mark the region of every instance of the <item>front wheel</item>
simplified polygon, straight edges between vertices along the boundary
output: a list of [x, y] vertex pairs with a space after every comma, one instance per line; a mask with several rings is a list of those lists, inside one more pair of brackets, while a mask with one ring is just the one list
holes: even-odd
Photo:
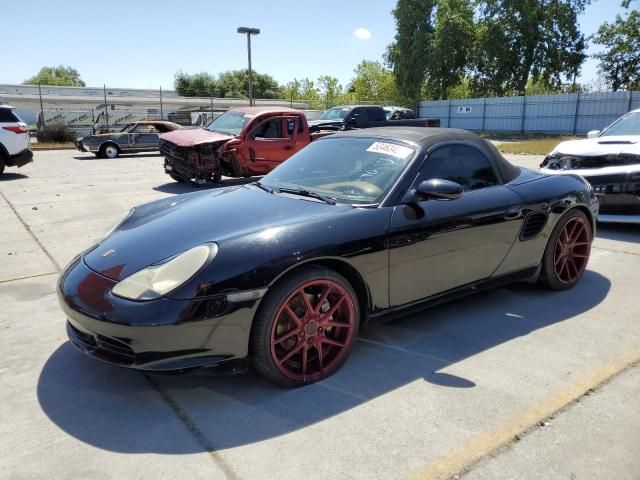
[[3, 159], [1, 152], [0, 154], [0, 175], [2, 175], [5, 169], [5, 165], [4, 158]]
[[103, 146], [102, 146], [99, 153], [104, 157], [109, 159], [113, 159], [117, 157], [119, 154], [119, 150], [117, 146], [113, 144], [108, 144]]
[[326, 268], [313, 266], [301, 269], [280, 281], [266, 296], [254, 320], [251, 341], [251, 354], [254, 368], [266, 378], [285, 387], [297, 387], [324, 379], [336, 372], [349, 356], [359, 327], [359, 307], [356, 294], [347, 280], [336, 272]]
[[582, 211], [574, 209], [565, 214], [557, 223], [549, 239], [544, 255], [542, 263], [541, 280], [544, 285], [553, 290], [562, 290], [572, 288], [583, 275], [589, 259], [591, 245], [593, 238], [591, 223], [588, 218]]

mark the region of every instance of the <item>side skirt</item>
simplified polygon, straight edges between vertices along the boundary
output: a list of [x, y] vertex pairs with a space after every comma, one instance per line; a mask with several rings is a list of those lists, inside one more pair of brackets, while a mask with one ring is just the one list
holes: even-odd
[[369, 315], [367, 323], [368, 325], [387, 322], [414, 313], [469, 295], [520, 281], [535, 282], [540, 270], [540, 266], [533, 266], [521, 270], [496, 277], [491, 277], [455, 288], [418, 301], [391, 308], [383, 311], [374, 313]]

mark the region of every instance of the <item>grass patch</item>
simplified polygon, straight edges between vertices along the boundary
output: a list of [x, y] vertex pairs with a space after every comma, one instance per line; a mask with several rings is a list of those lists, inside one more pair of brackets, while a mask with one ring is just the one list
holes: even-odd
[[560, 143], [567, 140], [577, 139], [577, 137], [558, 137], [554, 138], [548, 138], [526, 139], [501, 143], [496, 146], [498, 150], [504, 153], [523, 154], [545, 155], [549, 153]]

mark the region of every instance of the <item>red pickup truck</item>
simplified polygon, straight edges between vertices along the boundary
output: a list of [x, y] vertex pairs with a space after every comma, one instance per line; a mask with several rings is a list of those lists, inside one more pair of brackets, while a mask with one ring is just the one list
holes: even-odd
[[319, 131], [311, 134], [303, 111], [279, 107], [245, 107], [233, 109], [216, 118], [206, 129], [180, 130], [160, 135], [160, 153], [165, 156], [165, 172], [178, 181], [193, 181], [200, 184], [210, 182], [218, 183], [222, 175], [232, 177], [243, 177], [266, 174], [308, 144], [315, 138], [332, 133]]

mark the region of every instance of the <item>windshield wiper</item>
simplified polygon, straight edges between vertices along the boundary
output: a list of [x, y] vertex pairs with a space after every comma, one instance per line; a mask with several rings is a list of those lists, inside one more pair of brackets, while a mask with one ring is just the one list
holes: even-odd
[[333, 205], [337, 204], [337, 200], [333, 198], [329, 197], [310, 191], [302, 189], [298, 189], [288, 188], [282, 187], [284, 188], [278, 188], [278, 192], [292, 194], [312, 198], [317, 199], [329, 204]]
[[259, 181], [252, 182], [252, 184], [263, 190], [269, 193], [274, 193], [274, 189], [270, 187], [267, 186]]

